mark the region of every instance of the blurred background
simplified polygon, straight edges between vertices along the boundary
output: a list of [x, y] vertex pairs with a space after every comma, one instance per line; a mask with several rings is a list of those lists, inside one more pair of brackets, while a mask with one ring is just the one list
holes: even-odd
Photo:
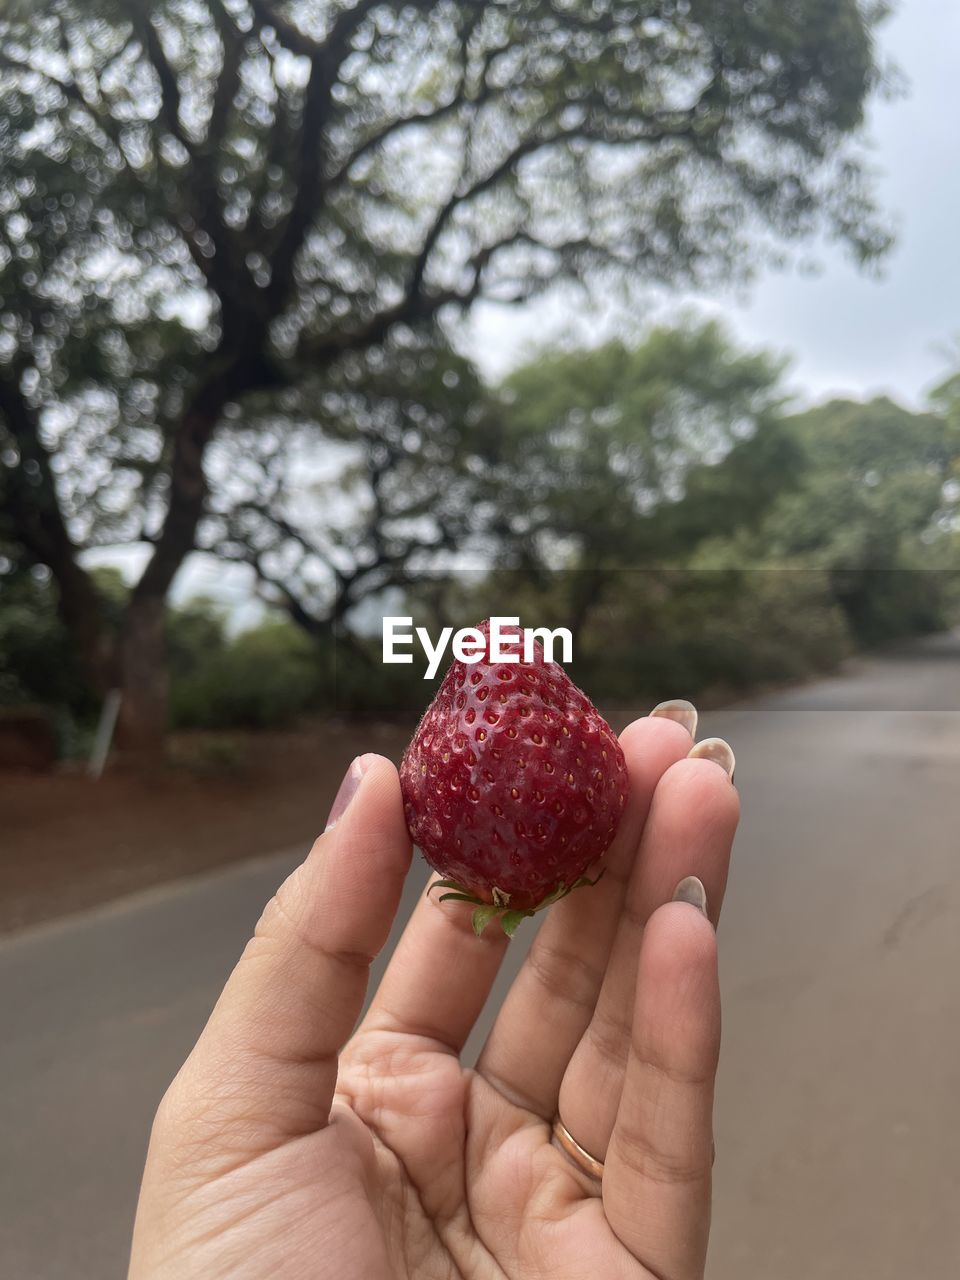
[[[381, 617], [402, 613], [432, 632], [500, 613], [573, 631], [573, 673], [619, 729], [663, 698], [690, 697], [735, 748], [745, 814], [721, 936], [726, 1025], [718, 1108], [713, 1280], [955, 1277], [960, 1257], [960, 1127], [950, 1123], [960, 1085], [960, 801], [960, 342], [956, 120], [960, 14], [923, 0], [894, 9], [873, 0], [590, 0], [355, 0], [0, 0], [0, 1092], [5, 1153], [0, 1170], [0, 1270], [37, 1279], [122, 1275], [150, 1119], [269, 894], [310, 846], [351, 757], [370, 749], [398, 758], [434, 687], [417, 668], [381, 664]], [[528, 947], [534, 923], [511, 947], [504, 984]], [[404, 899], [407, 912], [427, 881], [419, 861]]]

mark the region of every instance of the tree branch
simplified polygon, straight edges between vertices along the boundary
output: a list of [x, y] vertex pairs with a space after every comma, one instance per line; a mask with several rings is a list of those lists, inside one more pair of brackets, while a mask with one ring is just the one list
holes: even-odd
[[181, 97], [177, 77], [165, 54], [157, 29], [148, 13], [137, 16], [136, 23], [145, 52], [158, 78], [161, 97], [161, 116], [168, 130], [192, 157], [193, 145], [184, 129], [180, 117]]
[[[237, 273], [225, 264], [229, 256], [218, 214], [208, 201], [204, 209], [197, 203], [190, 204], [190, 196], [196, 203], [199, 189], [178, 175], [178, 193], [186, 200], [191, 211], [185, 224], [182, 208], [169, 208], [169, 214], [178, 231], [182, 234], [195, 265], [218, 296], [233, 291], [237, 282]], [[131, 165], [123, 147], [122, 139], [115, 121], [108, 110], [102, 110], [90, 100], [74, 80], [64, 80], [30, 62], [15, 58], [7, 51], [0, 48], [0, 67], [39, 76], [63, 95], [67, 104], [79, 107], [93, 124], [114, 147], [127, 173], [151, 200], [155, 196], [143, 174]], [[209, 238], [215, 249], [213, 256], [203, 251], [194, 235], [199, 227]], [[215, 261], [218, 253], [221, 261]]]
[[467, 99], [459, 93], [454, 98], [438, 107], [425, 111], [394, 119], [357, 146], [328, 179], [328, 184], [331, 188], [342, 182], [359, 160], [382, 145], [391, 137], [408, 127], [433, 124], [451, 114], [463, 106]]
[[324, 179], [324, 156], [327, 130], [338, 76], [356, 30], [369, 13], [385, 0], [363, 0], [338, 14], [324, 40], [319, 43], [303, 35], [297, 28], [275, 14], [267, 0], [253, 0], [253, 8], [259, 20], [274, 27], [283, 43], [310, 57], [311, 68], [295, 150], [294, 197], [271, 255], [271, 281], [268, 291], [271, 313], [276, 314], [286, 303], [294, 283], [294, 264], [324, 192], [333, 182]]
[[[313, 63], [300, 137], [300, 175], [296, 193], [276, 251], [268, 307], [256, 309], [256, 323], [241, 311], [232, 315], [226, 304], [234, 286], [223, 275], [233, 269], [229, 254], [222, 251], [221, 241], [208, 223], [204, 228], [214, 241], [224, 309], [224, 366], [197, 390], [176, 431], [172, 460], [169, 506], [151, 558], [134, 590], [134, 598], [164, 594], [186, 555], [193, 549], [197, 526], [202, 515], [208, 490], [202, 461], [226, 402], [246, 392], [269, 383], [273, 377], [263, 353], [267, 319], [284, 305], [293, 281], [293, 264], [309, 223], [322, 182], [321, 137], [338, 71], [356, 27], [381, 0], [363, 0], [337, 16], [325, 41], [320, 46], [274, 15], [268, 3], [254, 0], [254, 9], [262, 24], [270, 23], [281, 37], [293, 40], [300, 52], [309, 52]], [[167, 84], [164, 100], [168, 126], [174, 108], [179, 120], [179, 97], [171, 96], [169, 80], [162, 68], [167, 65], [154, 30], [151, 56], [160, 58], [161, 85]]]
[[[509, 175], [522, 160], [552, 146], [577, 140], [615, 145], [648, 145], [666, 139], [692, 136], [692, 124], [676, 116], [674, 123], [646, 130], [631, 137], [611, 138], [596, 127], [582, 124], [556, 130], [548, 135], [534, 135], [519, 143], [490, 170], [466, 188], [457, 187], [437, 213], [412, 264], [404, 297], [397, 303], [372, 316], [366, 323], [353, 330], [325, 335], [303, 346], [298, 355], [309, 360], [326, 361], [380, 342], [395, 324], [427, 320], [447, 305], [468, 306], [479, 296], [482, 272], [496, 250], [525, 239], [534, 245], [534, 238], [526, 233], [513, 233], [500, 242], [479, 251], [467, 265], [474, 267], [474, 280], [468, 290], [445, 289], [430, 293], [424, 290], [424, 280], [430, 258], [441, 236], [458, 208], [471, 202]], [[558, 253], [590, 247], [583, 239], [558, 246], [538, 245]], [[511, 302], [525, 301], [530, 295], [531, 289], [519, 290]]]
[[232, 104], [238, 88], [243, 55], [243, 40], [234, 22], [220, 0], [209, 0], [212, 16], [218, 32], [223, 50], [221, 66], [214, 95], [204, 148], [211, 157], [224, 138], [226, 126]]
[[[158, 78], [161, 96], [161, 120], [187, 153], [189, 161], [186, 171], [177, 170], [174, 176], [177, 191], [183, 202], [182, 210], [174, 213], [174, 220], [185, 239], [193, 261], [224, 305], [231, 299], [239, 299], [246, 274], [236, 255], [221, 217], [217, 199], [213, 153], [207, 153], [204, 164], [197, 164], [198, 150], [186, 132], [180, 119], [181, 96], [176, 74], [166, 56], [157, 30], [150, 15], [138, 15], [135, 24], [142, 47]], [[238, 76], [240, 51], [228, 44], [224, 24], [230, 20], [224, 12], [218, 25], [224, 44], [224, 66], [215, 96], [214, 113], [226, 111], [233, 96], [230, 81]], [[201, 231], [212, 247], [212, 253], [197, 239], [196, 230]], [[218, 142], [220, 137], [213, 137], [209, 142]]]
[[424, 111], [394, 119], [359, 144], [346, 158], [328, 180], [328, 185], [332, 187], [340, 183], [360, 159], [381, 146], [391, 137], [409, 127], [436, 123], [468, 104], [474, 110], [498, 96], [490, 86], [487, 79], [493, 61], [510, 46], [498, 46], [489, 50], [484, 57], [479, 92], [471, 95], [467, 85], [469, 40], [482, 16], [482, 5], [477, 5], [461, 35], [461, 68], [457, 90], [447, 102]]
[[244, 330], [242, 346], [223, 352], [207, 379], [198, 386], [183, 414], [175, 433], [170, 468], [169, 503], [160, 532], [153, 541], [153, 553], [133, 591], [133, 598], [164, 596], [184, 559], [194, 549], [197, 527], [204, 511], [208, 488], [204, 467], [204, 456], [227, 403], [248, 392], [275, 384], [276, 374], [263, 352], [264, 330], [251, 324]]
[[310, 77], [307, 85], [294, 165], [294, 196], [271, 258], [271, 277], [268, 295], [273, 311], [278, 311], [285, 305], [294, 282], [294, 264], [316, 210], [321, 191], [323, 175], [322, 152], [322, 136], [332, 97], [333, 82], [328, 77], [325, 54], [319, 53], [312, 58]]

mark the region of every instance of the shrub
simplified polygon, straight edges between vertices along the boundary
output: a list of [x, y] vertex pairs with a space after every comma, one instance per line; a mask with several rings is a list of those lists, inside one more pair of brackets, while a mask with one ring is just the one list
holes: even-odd
[[291, 723], [301, 713], [318, 705], [325, 685], [322, 654], [310, 638], [286, 621], [268, 621], [215, 649], [204, 659], [197, 657], [189, 673], [174, 680], [171, 700], [173, 725], [183, 728], [275, 728]]

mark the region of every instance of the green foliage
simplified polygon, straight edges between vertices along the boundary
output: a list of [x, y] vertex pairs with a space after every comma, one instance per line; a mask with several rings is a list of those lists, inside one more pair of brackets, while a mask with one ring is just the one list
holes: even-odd
[[[288, 622], [268, 621], [211, 651], [204, 641], [202, 651], [188, 650], [181, 657], [185, 673], [174, 681], [172, 692], [172, 714], [174, 726], [186, 728], [270, 728], [291, 724], [303, 711], [316, 706], [324, 688], [322, 666], [315, 646], [305, 634]], [[191, 634], [196, 638], [200, 632], [194, 628]]]
[[[681, 567], [646, 569], [623, 567], [610, 571], [586, 616], [574, 646], [570, 675], [594, 696], [608, 703], [641, 703], [679, 692], [684, 696], [733, 696], [831, 669], [854, 648], [844, 614], [833, 597], [827, 573], [784, 564], [762, 568], [745, 566], [744, 548], [729, 538], [702, 545]], [[565, 602], [577, 595], [576, 570], [550, 572], [538, 583], [521, 574], [490, 574], [481, 584], [472, 579], [454, 595], [454, 617], [479, 619], [493, 612], [520, 616], [522, 625], [566, 626]]]
[[421, 680], [422, 673], [408, 666], [382, 664], [380, 657], [380, 637], [373, 641], [341, 642], [336, 648], [328, 708], [339, 717], [358, 720], [397, 717], [418, 717], [439, 686], [439, 677], [431, 683]]
[[169, 611], [166, 635], [168, 659], [171, 676], [174, 681], [188, 681], [219, 661], [227, 645], [225, 622], [222, 611], [213, 601], [205, 597], [194, 597], [179, 608]]
[[684, 564], [702, 540], [754, 528], [779, 491], [795, 482], [796, 448], [782, 430], [781, 362], [766, 354], [737, 351], [719, 324], [711, 323], [655, 330], [636, 348], [615, 341], [597, 349], [544, 356], [512, 375], [506, 383], [502, 453], [490, 480], [502, 563], [519, 571], [550, 621], [571, 627], [576, 646], [593, 613], [618, 591], [624, 572]]
[[75, 663], [69, 642], [56, 611], [54, 595], [45, 577], [25, 572], [0, 577], [0, 705], [19, 705], [40, 703], [53, 707], [67, 707], [89, 713], [93, 705]]
[[[48, 573], [37, 565], [30, 569], [0, 554], [0, 706], [43, 705], [51, 711], [62, 755], [67, 758], [87, 756], [92, 745], [93, 731], [101, 702], [91, 691], [57, 607], [56, 589]], [[96, 568], [92, 576], [102, 600], [106, 624], [116, 628], [127, 591], [122, 576], [114, 567]]]
[[826, 576], [795, 568], [745, 569], [730, 556], [727, 562], [657, 573], [622, 574], [618, 590], [609, 592], [583, 635], [577, 673], [596, 696], [615, 701], [657, 699], [677, 690], [684, 696], [735, 696], [768, 685], [800, 679], [814, 672], [829, 670], [852, 650], [843, 615], [832, 600]]
[[958, 566], [954, 528], [960, 509], [960, 493], [954, 481], [960, 467], [960, 424], [939, 413], [916, 414], [882, 398], [866, 403], [835, 401], [789, 420], [785, 426], [804, 455], [802, 486], [778, 500], [765, 519], [759, 535], [766, 557], [794, 559], [828, 572], [832, 593], [858, 642], [868, 645], [919, 631], [932, 630], [945, 624], [945, 577], [936, 571]]
[[[752, 502], [736, 506], [726, 500], [750, 488], [750, 475], [744, 476], [735, 495], [728, 491], [753, 456], [746, 443], [762, 435], [764, 456], [770, 455], [768, 428], [779, 412], [782, 396], [778, 386], [782, 364], [764, 353], [746, 354], [735, 350], [721, 327], [714, 322], [683, 328], [654, 330], [640, 346], [631, 349], [617, 341], [591, 351], [548, 355], [517, 371], [506, 382], [504, 465], [493, 479], [501, 487], [512, 484], [518, 500], [504, 515], [514, 541], [548, 538], [555, 548], [549, 562], [579, 567], [630, 566], [660, 560], [683, 548], [698, 533], [677, 516], [676, 507], [691, 482], [701, 490], [701, 506], [724, 525], [751, 517], [768, 494], [751, 490]], [[783, 445], [772, 461], [783, 462]]]

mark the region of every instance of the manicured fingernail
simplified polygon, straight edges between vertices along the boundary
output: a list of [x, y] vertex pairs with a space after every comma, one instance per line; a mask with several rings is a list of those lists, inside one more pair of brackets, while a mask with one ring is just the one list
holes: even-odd
[[342, 781], [332, 805], [325, 828], [325, 832], [331, 830], [343, 816], [358, 788], [366, 767], [363, 757], [357, 757], [351, 763]]
[[664, 701], [652, 710], [651, 716], [670, 719], [682, 725], [690, 733], [691, 737], [695, 737], [698, 721], [698, 711], [691, 702], [680, 699]]
[[727, 742], [719, 738], [708, 738], [698, 743], [688, 754], [688, 758], [707, 759], [721, 766], [727, 773], [732, 783], [735, 773], [736, 761], [733, 751]]
[[691, 876], [685, 878], [678, 884], [673, 896], [673, 901], [687, 903], [699, 909], [703, 914], [707, 916], [707, 901], [705, 887], [699, 878]]

